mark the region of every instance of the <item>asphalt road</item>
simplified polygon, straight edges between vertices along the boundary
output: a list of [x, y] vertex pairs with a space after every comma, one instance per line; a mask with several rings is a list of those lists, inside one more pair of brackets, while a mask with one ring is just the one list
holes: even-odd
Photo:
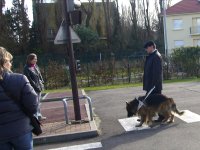
[[[85, 144], [86, 143], [101, 142], [103, 147], [97, 149], [112, 150], [196, 150], [200, 149], [200, 122], [192, 123], [187, 123], [183, 121], [176, 117], [174, 123], [147, 130], [136, 131], [126, 132], [125, 131], [118, 121], [118, 119], [126, 118], [127, 114], [125, 108], [125, 101], [131, 101], [134, 97], [145, 94], [141, 87], [136, 87], [132, 88], [125, 88], [121, 89], [105, 90], [86, 93], [91, 97], [93, 101], [92, 105], [93, 105], [95, 114], [95, 118], [99, 127], [100, 132], [100, 136], [93, 138], [89, 139], [70, 142], [47, 145], [39, 146], [34, 149], [41, 150], [51, 148], [65, 147], [73, 145]], [[179, 109], [184, 110], [186, 109], [191, 111], [200, 115], [200, 83], [193, 83], [190, 82], [186, 83], [181, 83], [165, 84], [164, 87], [163, 93], [169, 97], [173, 97]]]

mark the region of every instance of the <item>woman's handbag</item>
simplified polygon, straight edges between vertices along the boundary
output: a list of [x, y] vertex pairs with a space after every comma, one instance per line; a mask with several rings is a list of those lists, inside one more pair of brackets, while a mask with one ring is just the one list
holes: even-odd
[[37, 136], [39, 136], [42, 132], [42, 130], [41, 125], [42, 125], [38, 119], [39, 118], [37, 118], [32, 114], [28, 113], [30, 112], [28, 111], [20, 104], [18, 100], [16, 100], [16, 98], [9, 92], [8, 92], [2, 82], [0, 85], [1, 85], [4, 90], [4, 91], [8, 97], [9, 97], [17, 103], [17, 104], [22, 110], [29, 118], [30, 120], [30, 124], [33, 126], [32, 133], [36, 135]]
[[32, 133], [38, 136], [38, 135], [42, 134], [42, 130], [40, 121], [33, 115], [31, 116], [29, 116], [31, 123], [31, 124], [33, 127]]

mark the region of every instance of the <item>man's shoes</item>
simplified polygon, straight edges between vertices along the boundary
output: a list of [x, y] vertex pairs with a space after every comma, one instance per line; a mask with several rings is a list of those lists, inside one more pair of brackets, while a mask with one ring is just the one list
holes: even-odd
[[41, 121], [46, 120], [48, 118], [43, 116], [38, 116], [38, 120]]

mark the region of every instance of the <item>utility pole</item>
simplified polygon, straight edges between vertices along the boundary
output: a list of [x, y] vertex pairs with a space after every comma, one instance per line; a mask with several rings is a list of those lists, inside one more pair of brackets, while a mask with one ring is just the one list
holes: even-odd
[[168, 77], [169, 71], [169, 66], [168, 51], [168, 44], [167, 37], [166, 22], [166, 7], [165, 0], [163, 0], [163, 19], [164, 33], [164, 39], [165, 51], [165, 55], [167, 62], [167, 80], [169, 76]]
[[163, 4], [163, 19], [164, 33], [164, 38], [165, 52], [165, 56], [168, 57], [168, 46], [167, 37], [166, 24], [166, 9], [165, 0], [162, 0]]
[[63, 0], [64, 8], [64, 13], [66, 25], [66, 34], [68, 38], [67, 41], [67, 53], [69, 57], [69, 66], [71, 81], [72, 90], [73, 100], [74, 107], [75, 119], [76, 121], [81, 120], [80, 106], [79, 101], [78, 91], [77, 84], [76, 76], [75, 63], [73, 47], [71, 36], [70, 28], [71, 22], [72, 21], [69, 14], [70, 11], [73, 11], [74, 5], [73, 7], [74, 1], [72, 0]]

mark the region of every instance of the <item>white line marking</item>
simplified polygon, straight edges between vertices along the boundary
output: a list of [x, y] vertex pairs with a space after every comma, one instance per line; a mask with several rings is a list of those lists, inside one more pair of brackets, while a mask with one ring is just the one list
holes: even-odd
[[101, 142], [95, 142], [97, 143], [92, 143], [80, 145], [78, 145], [66, 147], [57, 148], [53, 149], [48, 149], [51, 150], [85, 150], [97, 148], [101, 148], [102, 146]]
[[199, 115], [188, 110], [183, 110], [184, 112], [185, 113], [181, 116], [180, 116], [176, 114], [175, 115], [175, 116], [188, 123], [199, 122], [200, 120], [200, 115]]
[[138, 130], [150, 129], [150, 127], [148, 127], [145, 123], [140, 127], [134, 127], [140, 123], [137, 121], [138, 117], [129, 117], [131, 118], [118, 119], [118, 120], [121, 124], [125, 130], [125, 131], [129, 131]]

